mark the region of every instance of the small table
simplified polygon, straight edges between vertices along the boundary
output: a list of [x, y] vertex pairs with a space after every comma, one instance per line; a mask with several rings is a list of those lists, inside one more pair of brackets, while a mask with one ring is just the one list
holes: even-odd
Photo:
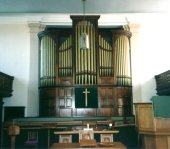
[[[83, 149], [86, 147], [80, 147], [79, 143], [55, 143], [49, 148], [52, 149], [68, 149], [66, 148], [75, 149]], [[96, 147], [88, 147], [88, 149], [127, 149], [127, 147], [120, 142], [114, 142], [115, 144], [111, 146], [99, 146], [101, 145], [99, 144], [98, 142]]]

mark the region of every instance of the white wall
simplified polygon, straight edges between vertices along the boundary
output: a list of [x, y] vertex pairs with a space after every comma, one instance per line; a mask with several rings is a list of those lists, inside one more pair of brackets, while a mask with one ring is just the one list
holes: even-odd
[[13, 89], [13, 96], [8, 98], [5, 98], [4, 102], [4, 106], [27, 106], [28, 95], [29, 67], [29, 59], [30, 55], [29, 50], [29, 31], [27, 25], [23, 24], [22, 25], [16, 24], [11, 25], [7, 24], [0, 24], [0, 71], [10, 75], [14, 76]]
[[169, 41], [170, 28], [167, 26], [170, 26], [170, 22], [168, 22], [167, 17], [166, 15], [156, 16], [148, 17], [144, 22], [138, 26], [138, 31], [133, 34], [132, 41], [132, 61], [133, 89], [133, 98], [134, 102], [150, 102], [151, 97], [155, 95], [156, 95], [156, 82], [154, 76], [170, 69], [169, 57], [170, 53], [170, 39]]
[[[37, 68], [38, 57], [36, 49], [38, 50], [37, 44], [38, 40], [35, 43], [36, 33], [37, 32], [31, 33], [27, 24], [4, 24], [0, 23], [0, 71], [8, 74], [14, 76], [14, 80], [13, 89], [14, 89], [13, 96], [4, 100], [4, 106], [26, 106], [26, 116], [36, 116], [38, 109], [38, 98], [37, 100], [38, 89], [37, 82], [35, 82], [36, 78], [38, 79]], [[149, 102], [152, 96], [156, 95], [156, 85], [154, 77], [155, 75], [163, 72], [170, 69], [170, 63], [168, 62], [170, 53], [170, 48], [169, 39], [168, 35], [170, 34], [170, 23], [167, 22], [166, 19], [162, 17], [150, 18], [142, 24], [138, 25], [131, 24], [132, 37], [131, 43], [132, 47], [131, 51], [132, 55], [132, 64], [133, 86], [133, 98], [134, 102]], [[35, 46], [31, 45], [30, 47], [30, 42], [36, 45]], [[31, 42], [31, 36], [33, 37]]]

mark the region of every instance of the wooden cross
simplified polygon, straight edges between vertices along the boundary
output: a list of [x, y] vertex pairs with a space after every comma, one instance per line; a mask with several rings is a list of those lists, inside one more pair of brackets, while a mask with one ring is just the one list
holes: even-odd
[[84, 92], [83, 90], [83, 94], [85, 94], [85, 107], [87, 107], [88, 103], [88, 98], [87, 97], [90, 92], [87, 90], [87, 87]]

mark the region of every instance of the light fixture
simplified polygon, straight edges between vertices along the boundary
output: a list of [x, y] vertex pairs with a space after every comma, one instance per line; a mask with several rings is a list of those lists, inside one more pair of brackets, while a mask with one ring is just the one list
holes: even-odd
[[[80, 35], [80, 49], [82, 50], [89, 49], [89, 38], [87, 32], [83, 31], [82, 31]], [[82, 0], [83, 4], [83, 18], [82, 25], [86, 25], [85, 16], [85, 1], [87, 0]]]

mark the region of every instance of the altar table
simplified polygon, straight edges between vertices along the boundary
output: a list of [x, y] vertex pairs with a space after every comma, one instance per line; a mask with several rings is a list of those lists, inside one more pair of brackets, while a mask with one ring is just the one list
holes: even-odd
[[[79, 143], [54, 143], [51, 147], [50, 149], [68, 149], [66, 148], [75, 149], [83, 149], [86, 147], [80, 147]], [[96, 147], [88, 147], [88, 149], [127, 149], [127, 147], [120, 142], [114, 142], [115, 144], [111, 146], [101, 146], [98, 142]]]
[[[100, 134], [110, 134], [119, 133], [119, 131], [117, 130], [95, 130], [92, 132]], [[57, 132], [59, 131], [54, 132], [54, 134], [62, 135], [67, 134], [79, 134], [79, 131], [77, 130], [73, 130], [71, 131], [63, 131]]]

